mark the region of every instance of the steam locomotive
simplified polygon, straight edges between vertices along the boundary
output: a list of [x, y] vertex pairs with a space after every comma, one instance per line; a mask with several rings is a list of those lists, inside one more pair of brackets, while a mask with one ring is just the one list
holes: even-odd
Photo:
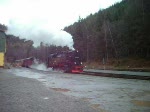
[[75, 73], [79, 73], [83, 72], [83, 68], [81, 60], [80, 53], [77, 51], [69, 51], [67, 52], [63, 52], [52, 54], [49, 55], [47, 63], [47, 67], [49, 68], [49, 67], [55, 70], [56, 69], [63, 70], [65, 72]]

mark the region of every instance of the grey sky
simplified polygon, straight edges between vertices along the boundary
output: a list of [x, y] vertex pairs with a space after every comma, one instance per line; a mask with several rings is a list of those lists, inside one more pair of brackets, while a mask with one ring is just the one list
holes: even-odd
[[[58, 40], [62, 40], [62, 38], [64, 38], [63, 40], [65, 44], [63, 45], [59, 41], [57, 45], [59, 45], [63, 46], [67, 44], [67, 41], [72, 44], [72, 40], [71, 35], [67, 34], [68, 33], [63, 33], [60, 30], [64, 28], [64, 27], [74, 23], [74, 22], [78, 20], [79, 16], [82, 18], [84, 18], [89, 15], [89, 14], [94, 13], [101, 9], [106, 8], [113, 4], [117, 2], [120, 2], [122, 0], [0, 0], [0, 23], [5, 24], [8, 26], [8, 33], [11, 33], [15, 35], [20, 36], [24, 38], [31, 39], [34, 41], [38, 39], [37, 46], [41, 41], [45, 42], [45, 39], [53, 40], [57, 41], [55, 38], [57, 37]], [[46, 32], [47, 33], [43, 35], [49, 36], [47, 38], [41, 38], [44, 36], [39, 36], [41, 34], [40, 31], [42, 32]], [[36, 39], [37, 33], [39, 34]], [[31, 32], [32, 30], [31, 35], [30, 34], [30, 30]], [[57, 32], [57, 34], [54, 33]], [[68, 39], [65, 38], [68, 37]]]

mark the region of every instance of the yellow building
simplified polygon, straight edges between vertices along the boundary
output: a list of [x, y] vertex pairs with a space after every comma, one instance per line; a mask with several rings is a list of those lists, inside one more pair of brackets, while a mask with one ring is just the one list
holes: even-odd
[[4, 64], [5, 61], [5, 57], [6, 47], [6, 37], [5, 32], [0, 30], [0, 67], [4, 67], [5, 62]]
[[3, 67], [4, 65], [4, 59], [5, 61], [4, 57], [4, 53], [0, 52], [0, 67]]

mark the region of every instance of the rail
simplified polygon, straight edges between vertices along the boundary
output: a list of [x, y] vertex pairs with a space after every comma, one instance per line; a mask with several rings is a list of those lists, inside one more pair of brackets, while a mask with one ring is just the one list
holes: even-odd
[[96, 70], [90, 69], [88, 70], [84, 70], [82, 74], [87, 75], [99, 76], [108, 77], [120, 78], [133, 79], [149, 80], [150, 80], [150, 72], [139, 72], [125, 71], [120, 71], [106, 70]]

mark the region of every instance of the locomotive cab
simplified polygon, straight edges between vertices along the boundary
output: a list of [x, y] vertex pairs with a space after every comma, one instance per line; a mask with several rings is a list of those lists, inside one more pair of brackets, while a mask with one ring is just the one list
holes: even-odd
[[67, 53], [67, 58], [66, 59], [68, 62], [67, 67], [69, 68], [65, 69], [66, 71], [67, 72], [77, 73], [81, 73], [83, 70], [81, 59], [81, 57], [78, 51], [72, 51]]

